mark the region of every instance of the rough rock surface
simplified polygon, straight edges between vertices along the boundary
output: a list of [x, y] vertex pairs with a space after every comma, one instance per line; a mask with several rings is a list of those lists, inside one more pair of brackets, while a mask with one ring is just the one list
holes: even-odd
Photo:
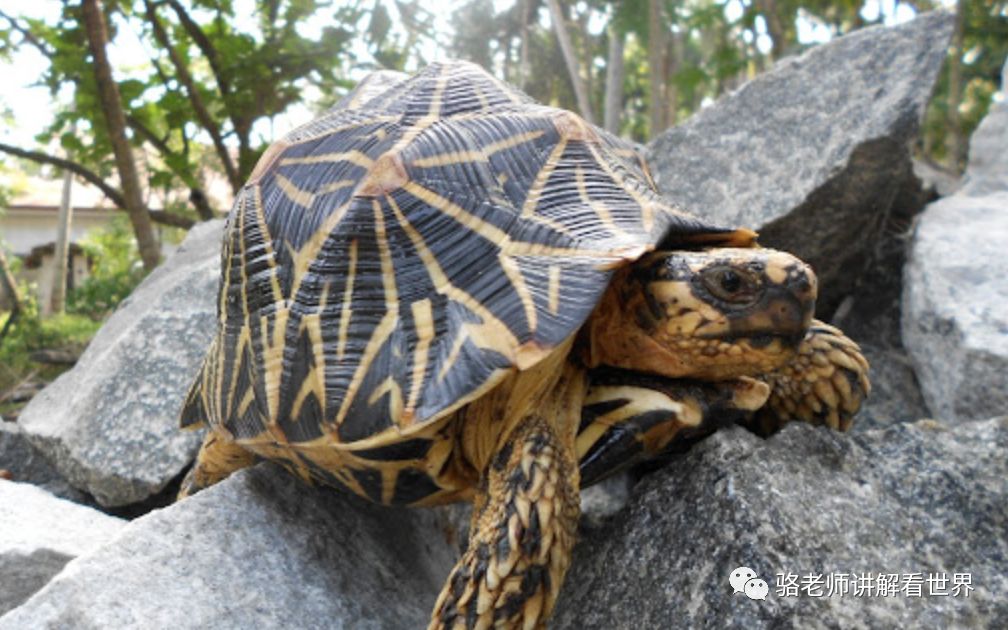
[[33, 445], [47, 457], [69, 482], [93, 495], [101, 504], [112, 506], [136, 502], [158, 492], [190, 462], [200, 441], [198, 434], [178, 431], [178, 411], [186, 390], [196, 372], [216, 325], [213, 296], [219, 281], [221, 220], [199, 225], [191, 231], [177, 252], [149, 275], [100, 330], [75, 366], [39, 393], [22, 412], [18, 422]]
[[898, 422], [911, 422], [930, 415], [901, 336], [903, 276], [909, 229], [915, 216], [933, 196], [933, 188], [922, 189], [917, 180], [911, 179], [904, 184], [894, 203], [872, 262], [860, 279], [851, 295], [846, 298], [832, 318], [832, 322], [858, 343], [870, 364], [871, 393], [857, 416], [852, 430], [858, 431], [886, 426]]
[[79, 503], [89, 503], [89, 497], [69, 484], [56, 470], [29, 442], [17, 424], [9, 422], [0, 422], [0, 468], [9, 472], [11, 481], [29, 483], [39, 487], [58, 497]]
[[950, 418], [984, 418], [1008, 410], [1008, 263], [1003, 244], [1008, 241], [1008, 107], [1003, 86], [1001, 102], [996, 102], [971, 139], [970, 159], [962, 188], [955, 194], [930, 204], [919, 218], [904, 273], [902, 335], [932, 414]]
[[457, 544], [444, 513], [432, 510], [397, 510], [371, 505], [343, 493], [306, 487], [272, 464], [244, 470], [189, 499], [133, 521], [113, 543], [75, 561], [30, 600], [0, 619], [0, 630], [49, 627], [102, 628], [424, 628], [443, 580], [454, 562]]
[[936, 416], [953, 418], [976, 418], [1004, 412], [1008, 407], [1008, 265], [1003, 244], [1008, 241], [1008, 194], [1007, 190], [978, 197], [955, 195], [931, 204], [920, 218], [905, 273], [902, 332], [929, 407]]
[[[721, 432], [701, 443], [675, 463], [639, 483], [629, 505], [602, 528], [588, 533], [580, 542], [558, 606], [553, 628], [633, 628], [690, 627], [703, 628], [1008, 627], [1008, 539], [1008, 417], [950, 426], [929, 420], [851, 436], [805, 425], [792, 425], [766, 442], [738, 428]], [[901, 586], [916, 580], [903, 574], [917, 573], [923, 580], [922, 597], [853, 594], [813, 597], [806, 588], [794, 596], [777, 595], [777, 574], [794, 574], [800, 586], [808, 573], [897, 573]], [[751, 567], [771, 588], [765, 601], [752, 600], [730, 588], [728, 577], [739, 566]], [[967, 596], [929, 595], [928, 575], [945, 573], [949, 593], [956, 573], [969, 573], [972, 589]]]
[[821, 316], [828, 317], [871, 258], [892, 203], [902, 183], [913, 174], [907, 145], [914, 137], [945, 54], [954, 19], [948, 12], [932, 12], [895, 28], [865, 28], [787, 60], [656, 139], [647, 146], [647, 157], [658, 185], [665, 195], [692, 211], [730, 225], [746, 225], [760, 231], [762, 244], [787, 249], [813, 264], [822, 282]]
[[125, 521], [56, 497], [33, 485], [0, 480], [0, 575], [3, 586], [0, 590], [0, 615], [21, 604], [59, 572], [69, 560], [91, 551], [110, 539], [125, 525]]
[[964, 177], [963, 194], [978, 196], [988, 193], [1008, 190], [1008, 59], [1002, 69], [1000, 94], [992, 105], [988, 113], [975, 131], [970, 142], [968, 165]]

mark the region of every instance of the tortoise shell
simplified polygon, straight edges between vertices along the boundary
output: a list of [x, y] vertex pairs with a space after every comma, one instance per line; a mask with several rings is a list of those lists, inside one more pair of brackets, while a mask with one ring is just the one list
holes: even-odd
[[[219, 330], [183, 409], [183, 425], [207, 423], [259, 454], [289, 461], [307, 477], [330, 479], [343, 466], [335, 451], [369, 453], [373, 459], [412, 457], [410, 437], [490, 390], [513, 372], [534, 366], [580, 328], [598, 301], [613, 271], [663, 242], [719, 240], [730, 233], [684, 213], [659, 196], [644, 163], [632, 145], [591, 126], [572, 113], [538, 104], [469, 62], [435, 64], [369, 98], [358, 94], [269, 147], [235, 202], [225, 229], [219, 299]], [[289, 446], [323, 445], [333, 451], [323, 456], [293, 456]]]

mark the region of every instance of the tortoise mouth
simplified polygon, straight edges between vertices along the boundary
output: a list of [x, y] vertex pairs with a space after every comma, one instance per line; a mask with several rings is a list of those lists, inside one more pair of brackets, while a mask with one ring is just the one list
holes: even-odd
[[750, 345], [755, 348], [763, 348], [771, 344], [774, 339], [779, 340], [785, 347], [792, 348], [797, 348], [806, 333], [802, 332], [795, 332], [793, 333], [773, 333], [759, 334], [749, 337]]
[[779, 341], [785, 348], [792, 349], [797, 348], [806, 335], [807, 329], [792, 331], [741, 332], [733, 332], [723, 335], [714, 334], [706, 335], [698, 335], [698, 337], [707, 340], [717, 340], [732, 343], [743, 341], [749, 341], [748, 345], [755, 349], [765, 349], [775, 340]]

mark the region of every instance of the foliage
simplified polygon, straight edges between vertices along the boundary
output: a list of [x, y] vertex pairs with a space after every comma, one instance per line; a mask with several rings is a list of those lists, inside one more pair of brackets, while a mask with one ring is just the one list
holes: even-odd
[[[31, 352], [42, 349], [75, 347], [82, 348], [98, 330], [101, 324], [86, 316], [69, 313], [46, 318], [39, 317], [37, 307], [33, 306], [29, 299], [29, 307], [23, 312], [12, 326], [0, 349], [0, 363], [12, 366], [26, 359]], [[2, 313], [0, 317], [0, 328], [5, 323], [9, 313]]]
[[1000, 73], [1008, 55], [1008, 0], [970, 0], [961, 3], [964, 9], [964, 44], [962, 50], [962, 92], [959, 105], [960, 129], [950, 129], [948, 112], [950, 97], [949, 72], [943, 72], [936, 86], [935, 93], [926, 114], [922, 136], [922, 150], [935, 161], [949, 164], [954, 171], [959, 166], [949, 154], [950, 135], [957, 132], [963, 138], [968, 138], [988, 111], [992, 96], [1000, 86]]
[[[30, 354], [38, 350], [56, 348], [80, 351], [97, 331], [101, 324], [86, 316], [77, 314], [65, 314], [43, 319], [39, 317], [37, 308], [31, 299], [26, 308], [19, 316], [0, 345], [0, 396], [29, 377], [45, 381], [52, 380], [67, 368], [63, 366], [43, 365], [32, 362]], [[6, 323], [9, 313], [0, 313], [0, 329]], [[3, 411], [7, 406], [0, 406]]]
[[[318, 109], [330, 106], [367, 70], [381, 67], [409, 71], [442, 54], [474, 60], [544, 103], [576, 110], [574, 92], [543, 0], [458, 0], [450, 16], [441, 16], [411, 0], [103, 0], [112, 46], [138, 40], [144, 54], [114, 68], [133, 143], [142, 161], [147, 192], [160, 191], [167, 214], [189, 220], [196, 215], [206, 219], [225, 208], [210, 208], [205, 188], [211, 175], [224, 176], [233, 192], [245, 181], [265, 146], [274, 139], [269, 123], [298, 104]], [[915, 0], [891, 3], [860, 0], [620, 0], [559, 0], [594, 112], [602, 114], [609, 38], [614, 33], [625, 40], [621, 132], [642, 143], [662, 130], [651, 126], [676, 124], [714, 99], [770, 67], [774, 60], [815, 45], [806, 33], [815, 28], [818, 40], [948, 4], [950, 0]], [[58, 19], [49, 22], [0, 12], [0, 59], [31, 47], [49, 62], [39, 80], [62, 105], [37, 140], [39, 146], [72, 156], [73, 163], [115, 191], [114, 161], [100, 106], [78, 2], [62, 3]], [[964, 16], [961, 94], [951, 95], [947, 73], [942, 74], [925, 121], [922, 150], [934, 160], [946, 161], [950, 139], [965, 139], [986, 112], [1008, 49], [1008, 0], [958, 0]], [[136, 280], [132, 271], [120, 268], [78, 291], [76, 307], [95, 316], [112, 306]], [[662, 12], [662, 49], [652, 56], [648, 16], [655, 6]], [[662, 59], [661, 89], [651, 85], [650, 58]], [[950, 128], [949, 103], [958, 103], [958, 128]], [[653, 109], [662, 107], [664, 115], [652, 119]]]
[[[271, 138], [266, 124], [295, 104], [311, 99], [316, 107], [329, 107], [366, 70], [380, 67], [413, 71], [439, 48], [484, 65], [543, 102], [574, 109], [575, 101], [543, 0], [515, 0], [511, 3], [465, 0], [455, 5], [448, 34], [439, 32], [438, 16], [415, 0], [245, 0], [105, 0], [112, 43], [137, 37], [148, 55], [116, 70], [134, 146], [143, 146], [148, 189], [170, 192], [187, 191], [180, 199], [206, 200], [205, 184], [212, 171], [222, 173], [237, 191]], [[881, 11], [929, 10], [940, 4], [939, 0], [917, 0], [907, 3], [869, 3], [863, 0], [692, 0], [686, 3], [669, 0], [561, 0], [595, 111], [602, 109], [609, 24], [626, 40], [622, 132], [641, 142], [662, 130], [649, 128], [648, 113], [654, 107], [666, 108], [665, 124], [673, 124], [770, 65], [774, 59], [801, 51], [813, 42], [801, 40], [802, 24], [833, 36], [892, 18]], [[55, 140], [82, 166], [106, 180], [115, 169], [100, 109], [77, 3], [64, 3], [59, 19], [52, 23], [0, 13], [0, 57], [24, 47], [36, 48], [50, 63], [40, 80], [55, 95], [72, 85], [73, 101], [57, 114], [37, 141], [45, 146]], [[940, 85], [927, 123], [925, 149], [942, 159], [948, 133], [968, 134], [985, 111], [1008, 45], [1008, 4], [1003, 0], [962, 0], [966, 17], [961, 129], [947, 130], [942, 113], [948, 99], [946, 82]], [[664, 16], [664, 103], [653, 103], [648, 69], [649, 3], [659, 2]], [[196, 211], [205, 219], [211, 210], [193, 201]]]
[[[326, 0], [299, 0], [295, 2], [255, 1], [257, 20], [244, 19], [242, 6], [230, 0], [124, 0], [104, 3], [111, 43], [137, 36], [141, 40], [149, 58], [135, 60], [131, 67], [117, 68], [117, 81], [134, 146], [145, 148], [147, 187], [152, 190], [188, 190], [190, 198], [207, 199], [204, 188], [206, 157], [212, 156], [212, 168], [223, 173], [235, 191], [247, 178], [269, 138], [257, 137], [257, 122], [270, 119], [301, 100], [310, 86], [328, 90], [349, 85], [346, 74], [352, 55], [347, 51], [362, 10], [343, 7], [330, 12]], [[56, 140], [77, 164], [105, 181], [114, 171], [114, 161], [93, 75], [78, 3], [65, 3], [55, 24], [0, 13], [0, 53], [23, 46], [36, 48], [50, 63], [40, 80], [56, 98], [66, 86], [72, 88], [72, 102], [60, 111], [37, 139], [42, 146]], [[206, 219], [207, 209], [194, 204]]]
[[[603, 98], [607, 43], [606, 29], [591, 25], [612, 24], [626, 40], [622, 122], [622, 133], [643, 143], [662, 130], [650, 128], [649, 113], [652, 107], [667, 107], [666, 125], [682, 120], [713, 99], [765, 70], [779, 57], [799, 53], [816, 42], [801, 34], [814, 28], [818, 38], [839, 36], [856, 29], [891, 21], [898, 14], [927, 11], [947, 3], [936, 0], [917, 0], [907, 3], [869, 3], [864, 0], [694, 0], [686, 3], [667, 0], [569, 1], [561, 2], [569, 17], [567, 23], [581, 28], [574, 34], [594, 109], [600, 108]], [[468, 0], [453, 13], [452, 54], [478, 62], [519, 86], [538, 100], [572, 109], [576, 107], [541, 0], [517, 0], [495, 12], [490, 0]], [[1008, 49], [1008, 3], [1003, 0], [962, 0], [965, 16], [964, 74], [960, 129], [949, 129], [943, 109], [948, 101], [947, 78], [939, 83], [925, 129], [925, 149], [934, 160], [943, 158], [948, 136], [957, 132], [966, 138], [986, 111]], [[664, 59], [665, 103], [653, 103], [649, 72], [649, 3], [656, 1], [662, 6], [667, 43], [659, 56]], [[523, 44], [532, 52], [527, 76], [518, 76], [519, 58]], [[521, 8], [527, 4], [528, 25], [523, 32]]]
[[83, 315], [98, 321], [112, 311], [139, 283], [145, 275], [127, 220], [122, 216], [116, 216], [107, 228], [89, 232], [81, 244], [92, 263], [91, 275], [68, 294], [68, 313]]
[[[69, 294], [67, 313], [44, 318], [40, 315], [35, 293], [29, 286], [20, 286], [20, 293], [23, 297], [22, 310], [0, 345], [0, 395], [30, 376], [37, 380], [49, 381], [67, 368], [32, 362], [30, 355], [39, 349], [68, 349], [80, 352], [101, 326], [104, 319], [135, 287], [145, 275], [128, 220], [123, 214], [114, 218], [108, 227], [89, 232], [81, 243], [92, 262], [91, 276]], [[23, 263], [18, 257], [11, 257], [12, 272], [18, 274]], [[0, 313], [0, 330], [9, 317], [9, 313]]]

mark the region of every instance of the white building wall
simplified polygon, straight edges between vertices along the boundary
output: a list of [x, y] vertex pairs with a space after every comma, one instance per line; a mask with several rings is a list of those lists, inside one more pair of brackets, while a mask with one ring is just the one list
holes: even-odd
[[[24, 208], [14, 207], [6, 209], [0, 217], [0, 238], [14, 255], [26, 256], [34, 247], [56, 241], [58, 214], [55, 208]], [[72, 217], [70, 242], [79, 241], [87, 231], [107, 225], [115, 214], [116, 210], [98, 210], [90, 208], [75, 209]]]

